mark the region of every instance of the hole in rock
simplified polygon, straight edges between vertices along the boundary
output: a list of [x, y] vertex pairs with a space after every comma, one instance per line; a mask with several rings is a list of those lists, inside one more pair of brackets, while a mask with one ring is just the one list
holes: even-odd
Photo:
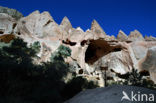
[[90, 43], [85, 53], [85, 62], [89, 64], [92, 64], [97, 61], [97, 60], [105, 55], [106, 55], [111, 52], [115, 52], [123, 50], [122, 49], [122, 48], [118, 46], [110, 46], [110, 44], [108, 44], [108, 42], [104, 40], [99, 39], [97, 40], [90, 40]]
[[19, 33], [18, 31], [18, 35], [21, 35], [20, 31]]
[[76, 42], [72, 42], [68, 40], [64, 41], [63, 39], [62, 43], [67, 44], [65, 45], [75, 46], [76, 44]]
[[15, 23], [14, 23], [12, 28], [15, 29], [15, 28], [17, 24]]
[[83, 74], [83, 69], [80, 69], [78, 73], [79, 74]]
[[5, 32], [1, 31], [0, 30], [0, 34], [3, 34]]
[[81, 43], [81, 46], [84, 46], [87, 42], [87, 40], [83, 40]]

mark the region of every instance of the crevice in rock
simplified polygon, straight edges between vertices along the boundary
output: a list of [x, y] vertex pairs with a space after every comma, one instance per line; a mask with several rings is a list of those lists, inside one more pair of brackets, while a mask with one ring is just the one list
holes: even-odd
[[51, 20], [48, 20], [46, 24], [43, 26], [46, 26], [52, 22]]
[[3, 34], [5, 32], [2, 30], [0, 30], [0, 34]]
[[62, 44], [63, 43], [67, 45], [74, 46], [76, 45], [76, 42], [71, 42], [71, 41], [67, 39], [66, 41], [62, 40]]
[[15, 28], [17, 24], [15, 22], [12, 27], [12, 29], [16, 29]]
[[133, 41], [126, 41], [126, 43], [131, 43]]

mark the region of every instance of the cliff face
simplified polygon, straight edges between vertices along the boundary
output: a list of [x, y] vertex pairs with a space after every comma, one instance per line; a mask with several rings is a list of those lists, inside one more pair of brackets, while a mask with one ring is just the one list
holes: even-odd
[[[130, 33], [129, 37], [122, 31], [120, 30], [116, 40], [115, 36], [110, 36], [105, 33], [98, 23], [94, 19], [91, 25], [91, 29], [84, 31], [79, 27], [77, 28], [73, 28], [68, 18], [64, 17], [60, 25], [56, 23], [49, 13], [47, 12], [40, 13], [39, 11], [35, 11], [28, 16], [24, 17], [19, 20], [13, 18], [7, 14], [3, 13], [0, 13], [0, 40], [4, 42], [9, 37], [6, 35], [13, 35], [16, 37], [20, 37], [30, 44], [36, 41], [39, 41], [41, 45], [41, 50], [38, 55], [40, 58], [39, 62], [48, 61], [51, 55], [51, 53], [55, 51], [60, 45], [64, 45], [69, 47], [72, 51], [72, 56], [65, 60], [74, 67], [76, 67], [76, 71], [78, 75], [85, 76], [89, 78], [93, 78], [98, 81], [101, 86], [104, 86], [102, 74], [104, 70], [103, 68], [107, 68], [108, 75], [115, 80], [120, 79], [116, 77], [116, 73], [123, 75], [132, 70], [132, 68], [138, 69], [140, 71], [145, 71], [143, 70], [149, 71], [152, 80], [156, 82], [156, 72], [155, 67], [156, 69], [155, 62], [146, 60], [150, 54], [150, 48], [156, 47], [156, 39], [153, 37], [148, 37], [144, 38], [140, 32], [136, 30]], [[152, 65], [148, 65], [148, 68], [143, 68], [139, 65], [143, 65], [147, 63]], [[156, 59], [155, 56], [152, 56], [153, 60]], [[152, 50], [156, 52], [153, 48]]]

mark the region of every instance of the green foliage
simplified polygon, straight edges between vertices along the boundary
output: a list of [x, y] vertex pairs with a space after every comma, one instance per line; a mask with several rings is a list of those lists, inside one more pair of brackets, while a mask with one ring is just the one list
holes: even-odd
[[0, 42], [0, 49], [2, 49], [4, 47], [9, 47], [11, 45], [12, 41], [10, 43]]
[[31, 45], [30, 46], [36, 53], [40, 53], [39, 52], [41, 48], [40, 42], [38, 41], [35, 42]]
[[51, 58], [50, 58], [52, 62], [56, 61], [56, 60], [60, 61], [64, 61], [64, 58], [68, 58], [66, 57], [71, 56], [71, 49], [70, 48], [63, 45], [62, 45], [60, 46], [59, 46], [57, 50], [56, 49], [56, 53], [55, 51], [51, 56]]
[[132, 69], [132, 71], [133, 72], [129, 73], [129, 76], [127, 80], [124, 80], [126, 81], [122, 83], [125, 85], [139, 86], [144, 87], [152, 89], [156, 89], [156, 86], [153, 81], [143, 78], [143, 74], [142, 76], [136, 69]]
[[146, 78], [144, 78], [144, 76], [140, 74], [137, 70], [133, 68], [132, 70], [133, 71], [125, 75], [129, 77], [123, 78], [121, 78], [125, 80], [123, 81], [118, 81], [114, 82], [114, 81], [109, 83], [109, 85], [118, 84], [123, 85], [127, 85], [136, 86], [148, 88], [152, 89], [156, 89], [156, 86], [153, 81]]
[[132, 69], [132, 71], [133, 72], [129, 73], [129, 77], [128, 78], [125, 82], [124, 84], [130, 85], [139, 86], [141, 83], [142, 85], [142, 77], [143, 77], [136, 69]]
[[67, 56], [71, 56], [71, 49], [70, 48], [63, 45], [62, 45], [58, 47], [58, 54], [62, 56], [64, 58], [69, 57]]

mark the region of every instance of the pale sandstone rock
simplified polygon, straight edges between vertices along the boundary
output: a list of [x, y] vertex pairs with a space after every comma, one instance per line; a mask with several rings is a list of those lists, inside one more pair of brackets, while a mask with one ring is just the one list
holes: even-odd
[[[77, 68], [76, 71], [78, 74], [80, 69], [81, 75], [89, 78], [93, 78], [98, 81], [102, 87], [104, 82], [102, 73], [103, 71], [99, 68], [104, 67], [108, 68], [108, 72], [109, 76], [114, 78], [114, 80], [117, 78], [114, 73], [125, 74], [129, 72], [134, 68], [140, 70], [140, 66], [138, 66], [138, 62], [144, 58], [147, 53], [148, 49], [154, 46], [156, 46], [156, 42], [152, 40], [153, 41], [145, 41], [140, 32], [136, 30], [127, 37], [121, 30], [119, 33], [117, 39], [113, 36], [106, 35], [106, 34], [95, 20], [92, 23], [91, 30], [88, 29], [84, 32], [80, 27], [76, 28], [73, 28], [68, 18], [65, 16], [60, 25], [57, 24], [48, 12], [39, 13], [39, 11], [36, 11], [26, 17], [22, 18], [18, 21], [16, 26], [12, 29], [11, 28], [14, 22], [11, 18], [10, 20], [8, 16], [4, 17], [6, 21], [3, 23], [0, 22], [0, 27], [5, 28], [7, 34], [12, 33], [22, 38], [30, 44], [36, 41], [39, 41], [41, 45], [41, 52], [37, 55], [41, 58], [37, 62], [48, 61], [52, 53], [62, 44], [69, 47], [72, 50], [71, 57], [66, 59], [69, 64], [73, 65], [72, 68]], [[155, 73], [150, 71], [151, 78], [154, 78]], [[7, 24], [4, 27], [3, 24]], [[9, 29], [7, 29], [9, 24]]]
[[91, 31], [93, 32], [98, 36], [102, 38], [106, 35], [106, 34], [96, 20], [93, 20], [91, 26]]
[[[39, 41], [41, 45], [41, 52], [39, 54], [42, 58], [41, 57], [42, 61], [47, 61], [51, 55], [51, 53], [57, 49], [61, 44], [61, 41], [58, 39], [62, 38], [62, 35], [61, 30], [58, 25], [53, 19], [48, 12], [44, 12], [40, 14], [39, 11], [36, 11], [34, 12], [28, 16], [20, 19], [18, 22], [17, 26], [14, 31], [16, 35], [24, 39], [24, 41], [28, 42], [30, 44], [36, 41]], [[49, 50], [45, 50], [49, 53], [47, 54], [44, 52], [44, 47], [47, 47], [51, 49]]]
[[16, 26], [16, 20], [7, 14], [3, 13], [0, 13], [0, 35], [7, 34], [12, 34], [14, 29]]
[[72, 26], [68, 18], [65, 16], [62, 21], [60, 25], [61, 28], [67, 32], [69, 32], [70, 29], [72, 29]]
[[156, 38], [152, 36], [147, 37], [149, 36], [145, 36], [145, 40], [148, 41], [156, 41]]
[[144, 39], [142, 35], [138, 30], [135, 30], [131, 32], [130, 33], [128, 37], [128, 41], [144, 41]]
[[125, 41], [129, 38], [128, 37], [122, 30], [120, 30], [117, 36], [117, 39], [120, 41]]
[[156, 83], [156, 46], [149, 48], [147, 53], [145, 57], [141, 60], [140, 59], [139, 65], [141, 70], [144, 70], [149, 71], [151, 79]]

